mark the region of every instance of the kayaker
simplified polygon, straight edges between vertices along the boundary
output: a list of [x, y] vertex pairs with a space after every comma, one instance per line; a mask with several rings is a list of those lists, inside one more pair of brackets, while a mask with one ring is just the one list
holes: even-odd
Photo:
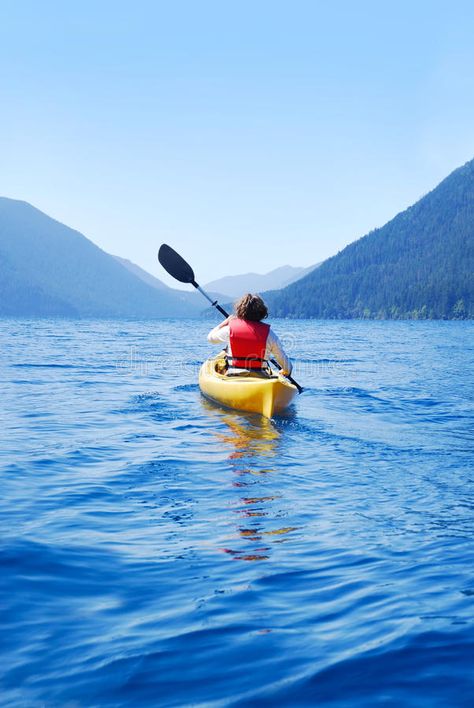
[[258, 295], [248, 293], [239, 299], [234, 306], [235, 314], [227, 318], [209, 332], [208, 339], [209, 343], [227, 346], [227, 375], [248, 374], [249, 370], [253, 373], [260, 374], [268, 368], [264, 365], [269, 359], [274, 358], [282, 368], [281, 373], [285, 375], [291, 374], [292, 364], [276, 334], [272, 331], [269, 325], [262, 322], [268, 315], [268, 310], [262, 298]]

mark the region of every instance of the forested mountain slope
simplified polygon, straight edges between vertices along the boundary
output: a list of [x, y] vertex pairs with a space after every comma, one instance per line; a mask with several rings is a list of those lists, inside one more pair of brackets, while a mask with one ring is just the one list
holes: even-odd
[[453, 172], [432, 191], [381, 228], [375, 230], [324, 262], [313, 272], [282, 290], [265, 293], [273, 315], [287, 317], [342, 318], [474, 318], [474, 159]]

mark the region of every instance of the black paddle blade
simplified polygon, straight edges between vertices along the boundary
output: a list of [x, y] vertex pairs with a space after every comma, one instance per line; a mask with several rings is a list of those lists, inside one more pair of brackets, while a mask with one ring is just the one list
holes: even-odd
[[166, 244], [162, 244], [158, 253], [158, 260], [165, 270], [173, 277], [177, 280], [183, 283], [194, 283], [194, 273], [191, 267], [176, 251]]

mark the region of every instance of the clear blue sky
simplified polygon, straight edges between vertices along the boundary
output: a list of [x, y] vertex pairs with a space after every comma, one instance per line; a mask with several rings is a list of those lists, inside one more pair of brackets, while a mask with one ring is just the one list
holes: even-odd
[[201, 283], [218, 276], [252, 270], [264, 272], [283, 264], [307, 265], [324, 259], [413, 203], [456, 167], [474, 157], [474, 3], [466, 1], [328, 2], [317, 1], [161, 2], [0, 0], [0, 195], [23, 199], [80, 231], [108, 251], [129, 258], [162, 278], [155, 254], [160, 243], [165, 240], [189, 258]]

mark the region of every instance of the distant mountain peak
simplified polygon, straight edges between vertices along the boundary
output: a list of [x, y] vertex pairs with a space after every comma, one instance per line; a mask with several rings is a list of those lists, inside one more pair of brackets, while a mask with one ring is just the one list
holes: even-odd
[[263, 274], [252, 272], [240, 275], [227, 276], [210, 282], [205, 285], [206, 289], [217, 291], [221, 293], [227, 297], [234, 298], [238, 297], [246, 292], [262, 292], [266, 290], [279, 289], [304, 276], [316, 267], [316, 265], [307, 268], [284, 265]]

